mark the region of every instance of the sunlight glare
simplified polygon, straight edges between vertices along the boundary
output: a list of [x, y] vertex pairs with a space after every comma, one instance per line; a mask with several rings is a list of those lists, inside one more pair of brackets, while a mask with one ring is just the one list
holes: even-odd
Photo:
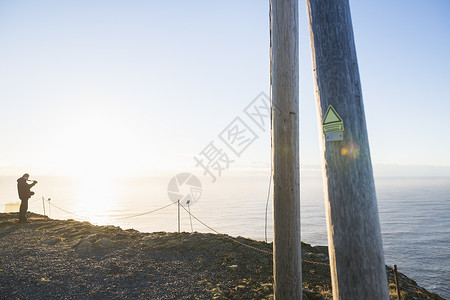
[[358, 158], [360, 153], [359, 148], [357, 144], [353, 142], [349, 142], [346, 146], [342, 147], [340, 152], [342, 156], [345, 156], [353, 160], [357, 159]]
[[128, 115], [110, 107], [108, 111], [93, 107], [89, 111], [77, 116], [61, 125], [56, 138], [58, 142], [46, 150], [46, 159], [42, 164], [48, 167], [56, 169], [59, 174], [72, 175], [82, 177], [89, 176], [95, 173], [100, 174], [107, 174], [111, 176], [122, 176], [133, 175], [142, 168], [142, 164], [151, 165], [154, 156], [150, 153], [151, 147], [147, 147], [148, 141], [140, 135], [135, 123]]
[[96, 176], [92, 176], [84, 177], [80, 186], [79, 193], [77, 196], [77, 211], [80, 211], [80, 215], [89, 217], [89, 221], [99, 224], [103, 224], [110, 223], [110, 219], [108, 216], [108, 211], [111, 211], [117, 203], [117, 199], [115, 197], [115, 187], [112, 178], [99, 174]]

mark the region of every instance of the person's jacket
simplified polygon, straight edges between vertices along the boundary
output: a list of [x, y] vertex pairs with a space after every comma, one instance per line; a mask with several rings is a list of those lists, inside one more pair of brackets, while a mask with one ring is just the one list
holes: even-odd
[[36, 183], [34, 181], [32, 184], [28, 184], [25, 179], [26, 178], [20, 177], [22, 178], [17, 179], [17, 186], [19, 197], [22, 200], [27, 200], [31, 197], [32, 193], [30, 190]]

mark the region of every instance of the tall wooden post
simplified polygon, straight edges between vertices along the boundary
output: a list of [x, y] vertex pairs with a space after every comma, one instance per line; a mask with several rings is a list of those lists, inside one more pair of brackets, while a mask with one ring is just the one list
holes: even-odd
[[363, 105], [361, 87], [348, 0], [307, 0], [310, 29], [318, 115], [321, 126], [323, 154], [323, 170], [328, 237], [331, 272], [334, 299], [389, 299], [387, 280], [373, 174]]
[[301, 259], [300, 220], [299, 171], [299, 64], [298, 55], [299, 50], [298, 11], [298, 0], [270, 0], [271, 12], [271, 96], [273, 109], [272, 115], [273, 174], [274, 220], [274, 295], [275, 299], [302, 299]]

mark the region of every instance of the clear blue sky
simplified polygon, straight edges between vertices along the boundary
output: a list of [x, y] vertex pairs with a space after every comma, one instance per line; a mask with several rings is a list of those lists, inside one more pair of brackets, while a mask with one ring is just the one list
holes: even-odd
[[[0, 1], [0, 172], [19, 174], [24, 171], [52, 174], [87, 174], [101, 170], [112, 173], [137, 174], [163, 169], [184, 171], [195, 166], [194, 158], [212, 141], [219, 143], [218, 134], [261, 92], [269, 93], [269, 46], [268, 1]], [[450, 117], [450, 94], [447, 89], [450, 82], [450, 1], [350, 1], [373, 163], [381, 164], [450, 166], [450, 137], [448, 121]], [[304, 0], [300, 2], [300, 51], [301, 165], [320, 164], [319, 144], [308, 26]], [[270, 162], [270, 139], [266, 131], [234, 161], [235, 168], [265, 166]]]

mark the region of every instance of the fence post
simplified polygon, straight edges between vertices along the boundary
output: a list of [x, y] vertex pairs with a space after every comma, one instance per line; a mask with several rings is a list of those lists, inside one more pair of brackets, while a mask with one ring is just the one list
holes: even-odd
[[393, 268], [395, 279], [395, 281], [397, 293], [398, 300], [401, 300], [400, 290], [398, 274], [397, 269], [397, 265], [394, 264], [394, 268]]
[[190, 209], [190, 200], [187, 201], [188, 206], [188, 210], [190, 222], [191, 228], [191, 233], [193, 233], [193, 227], [191, 214]]
[[45, 200], [43, 196], [42, 195], [43, 208], [43, 212], [44, 216], [46, 216], [45, 211]]
[[180, 202], [178, 199], [177, 203], [178, 211], [178, 233], [180, 233]]

